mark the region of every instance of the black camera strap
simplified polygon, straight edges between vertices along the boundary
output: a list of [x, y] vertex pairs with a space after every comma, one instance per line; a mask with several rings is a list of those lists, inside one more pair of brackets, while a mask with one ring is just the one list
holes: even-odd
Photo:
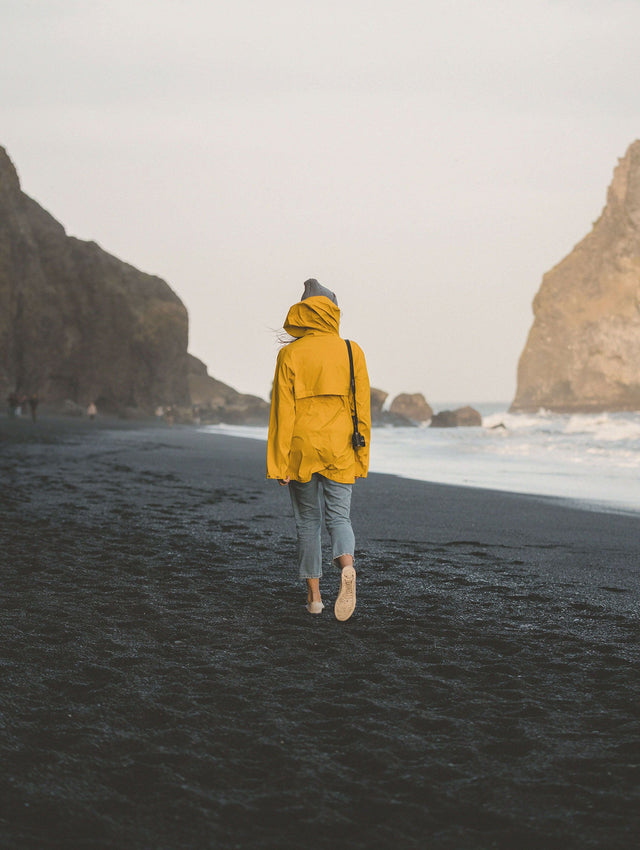
[[354, 434], [359, 432], [358, 423], [355, 379], [354, 368], [352, 350], [350, 340], [346, 339], [345, 341], [347, 346], [349, 359], [350, 371], [350, 385], [353, 397], [354, 407], [353, 421], [354, 423]]

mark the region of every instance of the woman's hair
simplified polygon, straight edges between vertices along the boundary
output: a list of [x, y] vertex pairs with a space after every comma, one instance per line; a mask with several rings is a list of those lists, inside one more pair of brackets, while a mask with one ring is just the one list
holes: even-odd
[[280, 329], [280, 330], [276, 332], [276, 339], [279, 346], [281, 348], [295, 341], [298, 337], [294, 337], [288, 333], [284, 329]]

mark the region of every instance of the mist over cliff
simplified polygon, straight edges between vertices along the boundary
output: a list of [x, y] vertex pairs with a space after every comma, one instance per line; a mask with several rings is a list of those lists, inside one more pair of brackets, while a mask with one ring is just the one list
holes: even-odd
[[605, 208], [589, 234], [557, 265], [545, 275], [533, 303], [535, 319], [519, 362], [517, 390], [511, 410], [530, 411], [545, 408], [554, 411], [640, 410], [640, 141], [634, 141], [615, 169]]

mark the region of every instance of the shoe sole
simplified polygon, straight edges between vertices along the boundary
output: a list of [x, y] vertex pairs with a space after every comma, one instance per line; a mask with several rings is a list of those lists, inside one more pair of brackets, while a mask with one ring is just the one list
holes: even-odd
[[342, 568], [340, 589], [335, 603], [334, 610], [335, 617], [340, 621], [345, 621], [350, 618], [354, 611], [356, 606], [356, 572], [352, 565]]

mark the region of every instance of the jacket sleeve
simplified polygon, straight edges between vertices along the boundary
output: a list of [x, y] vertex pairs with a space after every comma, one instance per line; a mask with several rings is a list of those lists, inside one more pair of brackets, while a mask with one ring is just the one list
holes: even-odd
[[277, 361], [272, 391], [267, 447], [267, 479], [285, 479], [289, 474], [289, 459], [291, 443], [295, 419], [295, 399], [293, 385], [293, 375], [285, 359], [286, 349], [282, 349], [279, 353]]
[[355, 454], [355, 477], [366, 477], [369, 465], [371, 430], [370, 397], [370, 383], [364, 353], [358, 345], [351, 343], [354, 350], [354, 370], [356, 389], [357, 412], [359, 423], [359, 431], [365, 438], [366, 446], [357, 450]]

